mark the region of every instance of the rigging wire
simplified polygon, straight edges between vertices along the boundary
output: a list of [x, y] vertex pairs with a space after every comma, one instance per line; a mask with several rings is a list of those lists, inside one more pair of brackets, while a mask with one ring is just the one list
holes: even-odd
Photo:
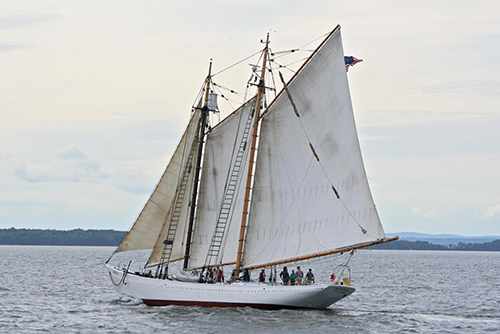
[[221, 88], [219, 89], [223, 89], [230, 92], [230, 93], [237, 94], [238, 96], [238, 92], [234, 91], [234, 90], [218, 84], [213, 82], [212, 81], [212, 85]]
[[312, 52], [315, 50], [307, 50], [291, 49], [293, 50], [277, 52], [274, 54], [279, 53], [283, 53], [275, 57], [275, 59], [278, 59], [287, 56], [291, 55], [292, 53], [296, 53], [297, 51], [304, 52]]
[[302, 62], [308, 59], [308, 57], [304, 57], [306, 58], [302, 58], [296, 61], [294, 61], [285, 65], [283, 65], [275, 61], [273, 62], [277, 65], [279, 65], [275, 68], [284, 68], [289, 70], [294, 73], [297, 72], [287, 67], [289, 66], [298, 63], [298, 62]]
[[299, 47], [298, 49], [301, 49], [315, 42], [320, 39], [322, 39], [326, 36], [330, 34], [332, 32], [328, 32], [311, 41]]
[[[232, 109], [234, 111], [236, 108], [232, 105], [230, 100], [226, 97], [224, 95], [221, 91], [218, 86], [215, 86], [215, 88], [220, 94], [221, 98], [225, 99], [228, 103]], [[238, 103], [240, 102], [234, 101], [232, 102]]]
[[[274, 98], [276, 98], [276, 85], [275, 78], [273, 70], [272, 64], [274, 61], [274, 57], [272, 60], [269, 56], [269, 72], [271, 73], [271, 77], [272, 85], [274, 88]], [[271, 52], [271, 47], [270, 50]], [[267, 110], [267, 105], [266, 108]], [[266, 102], [267, 104], [267, 101]]]
[[[233, 67], [243, 62], [260, 53], [262, 57], [263, 50], [265, 49], [260, 49], [260, 50], [249, 56], [225, 68], [211, 75], [213, 77], [228, 70]], [[291, 49], [293, 50], [308, 51], [310, 50], [300, 50], [306, 46], [307, 46], [328, 35], [330, 33], [325, 33], [317, 38], [303, 45], [296, 49]], [[278, 51], [278, 53], [289, 52], [290, 54], [290, 50], [288, 51]]]
[[[249, 94], [250, 87], [252, 86], [251, 80], [254, 79], [254, 82], [260, 79], [260, 75], [256, 74], [258, 67], [257, 65], [254, 65], [252, 70], [252, 74], [250, 78], [247, 82], [247, 85], [245, 91], [244, 97], [244, 101], [248, 100], [247, 99], [247, 95]], [[257, 64], [259, 64], [260, 63], [264, 53], [264, 49], [258, 52], [260, 52], [260, 55], [256, 63]]]
[[263, 52], [263, 49], [261, 49], [253, 54], [235, 63], [223, 69], [218, 72], [215, 73], [211, 76], [213, 77], [228, 70], [233, 67], [249, 59], [258, 54]]
[[[220, 93], [220, 97], [227, 101], [233, 111], [237, 109], [237, 107], [235, 107], [229, 102], [231, 102], [235, 103], [239, 105], [238, 107], [242, 105], [245, 101], [241, 96], [239, 93], [234, 90], [218, 84], [211, 82], [214, 86], [218, 93]], [[221, 89], [228, 91], [233, 94], [242, 99], [241, 101], [231, 99], [224, 95]]]

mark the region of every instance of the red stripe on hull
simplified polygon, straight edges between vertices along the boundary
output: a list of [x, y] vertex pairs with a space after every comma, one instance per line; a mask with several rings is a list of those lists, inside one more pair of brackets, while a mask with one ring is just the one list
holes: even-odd
[[213, 307], [249, 307], [261, 309], [275, 310], [284, 309], [298, 309], [301, 307], [279, 305], [263, 304], [236, 303], [214, 302], [190, 301], [161, 300], [157, 300], [143, 299], [144, 303], [149, 306], [167, 306], [171, 305], [182, 306], [190, 306]]

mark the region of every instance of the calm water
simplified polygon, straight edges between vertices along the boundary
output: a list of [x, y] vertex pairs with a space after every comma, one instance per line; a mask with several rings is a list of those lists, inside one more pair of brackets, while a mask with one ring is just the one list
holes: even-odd
[[[0, 333], [32, 333], [37, 331], [55, 333], [126, 333], [149, 332], [180, 333], [275, 333], [368, 333], [405, 333], [409, 332], [454, 333], [473, 333], [500, 332], [500, 252], [364, 251], [356, 254], [351, 263], [354, 285], [358, 288], [355, 293], [326, 311], [304, 310], [269, 311], [249, 309], [212, 309], [193, 307], [170, 307], [152, 308], [114, 292], [103, 264], [114, 248], [107, 247], [54, 247], [0, 246]], [[302, 266], [313, 268], [317, 277], [326, 282], [330, 270], [337, 260], [321, 259]]]

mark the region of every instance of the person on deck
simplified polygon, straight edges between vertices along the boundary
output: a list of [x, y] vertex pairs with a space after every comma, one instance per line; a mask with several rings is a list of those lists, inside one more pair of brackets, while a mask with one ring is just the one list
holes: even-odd
[[206, 274], [205, 275], [205, 281], [208, 283], [213, 283], [214, 281], [214, 273], [212, 269], [212, 268], [209, 267], [207, 270]]
[[315, 282], [314, 274], [312, 273], [312, 269], [309, 268], [309, 270], [307, 274], [306, 275], [306, 284], [310, 284]]
[[284, 285], [289, 285], [290, 278], [289, 274], [287, 270], [287, 269], [286, 265], [283, 270], [280, 274], [280, 276]]
[[292, 270], [290, 276], [290, 281], [291, 285], [295, 285], [296, 283], [296, 275], [294, 271], [295, 270]]
[[243, 282], [249, 282], [250, 280], [250, 274], [248, 270], [249, 269], [245, 269], [244, 271], [243, 278]]
[[205, 283], [204, 275], [203, 271], [200, 271], [199, 279], [198, 282], [201, 283]]
[[234, 281], [239, 280], [239, 273], [235, 268], [232, 272], [231, 276], [231, 280]]
[[218, 268], [216, 270], [216, 278], [217, 282], [221, 283], [224, 282], [224, 277], [222, 269]]
[[266, 270], [262, 269], [259, 275], [259, 283], [264, 283], [266, 278], [265, 271]]
[[301, 283], [302, 285], [302, 281], [304, 276], [303, 272], [300, 267], [301, 266], [298, 266], [296, 271], [295, 273], [296, 279], [296, 283], [300, 285]]
[[333, 270], [331, 276], [330, 274], [330, 279], [332, 283], [335, 283], [336, 277], [336, 275], [334, 271]]

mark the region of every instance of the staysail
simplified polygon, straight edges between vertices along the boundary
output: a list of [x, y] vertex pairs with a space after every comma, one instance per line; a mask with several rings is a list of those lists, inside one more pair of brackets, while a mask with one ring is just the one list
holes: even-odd
[[[189, 266], [193, 268], [207, 266], [206, 260], [220, 214], [225, 191], [228, 186], [228, 181], [232, 173], [238, 173], [239, 177], [235, 185], [236, 192], [232, 198], [231, 206], [218, 258], [213, 260], [212, 265], [219, 263], [231, 263], [235, 261], [237, 250], [242, 208], [245, 188], [244, 177], [247, 173], [249, 145], [242, 143], [245, 137], [245, 128], [248, 136], [249, 127], [253, 124], [255, 98], [253, 98], [209, 132], [207, 136], [204, 154], [203, 171], [201, 176], [199, 197], [195, 228], [191, 250]], [[239, 148], [243, 145], [243, 149], [241, 163], [236, 162]], [[238, 165], [235, 170], [235, 163]]]
[[[185, 169], [196, 133], [200, 117], [200, 111], [196, 108], [191, 117], [189, 123], [167, 167], [155, 189], [130, 230], [118, 247], [115, 253], [126, 251], [136, 250], [155, 249], [148, 263], [159, 262], [158, 248], [163, 248], [163, 242], [164, 236], [169, 226], [169, 219], [171, 210], [179, 183], [180, 176]], [[182, 241], [185, 238], [179, 236], [185, 232], [185, 219], [181, 219], [177, 230], [176, 241], [172, 253], [172, 259], [183, 256]]]
[[243, 262], [244, 267], [258, 266], [315, 254], [320, 255], [334, 249], [382, 239], [385, 237], [369, 188], [359, 146], [345, 68], [340, 28], [338, 27], [288, 86], [289, 95], [281, 94], [262, 117], [260, 138]]

